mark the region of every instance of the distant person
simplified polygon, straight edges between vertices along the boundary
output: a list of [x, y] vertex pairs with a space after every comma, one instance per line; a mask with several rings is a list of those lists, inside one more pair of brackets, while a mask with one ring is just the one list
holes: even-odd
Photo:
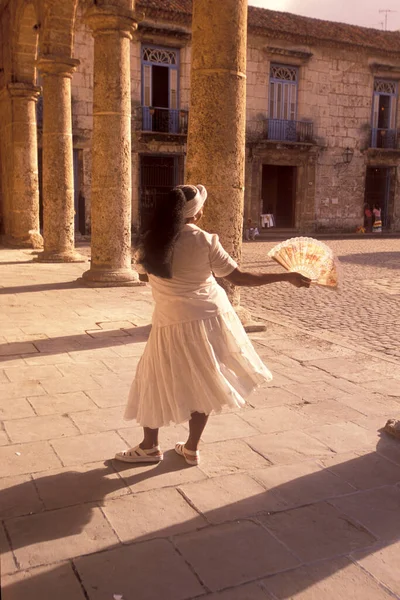
[[248, 241], [255, 241], [256, 237], [259, 236], [259, 232], [258, 228], [254, 225], [250, 217], [247, 221], [245, 228], [245, 240]]
[[143, 440], [133, 448], [117, 453], [116, 459], [127, 463], [157, 463], [164, 459], [158, 438], [159, 427], [189, 422], [188, 440], [175, 444], [175, 451], [190, 465], [197, 465], [200, 460], [198, 444], [211, 412], [220, 413], [224, 407], [237, 408], [245, 405], [245, 398], [256, 388], [273, 377], [256, 352], [226, 294], [215, 278], [224, 278], [235, 286], [259, 286], [277, 282], [287, 282], [297, 287], [310, 287], [310, 279], [294, 272], [274, 274], [243, 272], [221, 245], [217, 235], [205, 232], [197, 226], [208, 194], [204, 186], [185, 185], [176, 187], [170, 192], [168, 202], [158, 203], [148, 230], [143, 237], [138, 260], [142, 279], [150, 282], [155, 303], [151, 333], [131, 388], [125, 414], [127, 420], [135, 419], [143, 428]]
[[365, 203], [364, 208], [364, 224], [365, 228], [368, 233], [372, 232], [373, 222], [373, 214], [371, 210], [369, 203]]
[[374, 218], [373, 225], [373, 232], [382, 232], [381, 207], [377, 204], [375, 204], [373, 211], [373, 220]]

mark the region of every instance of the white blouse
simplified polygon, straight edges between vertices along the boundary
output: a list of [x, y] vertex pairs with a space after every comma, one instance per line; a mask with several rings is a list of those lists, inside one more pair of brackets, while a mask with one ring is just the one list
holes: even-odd
[[218, 285], [215, 277], [224, 278], [235, 270], [238, 265], [223, 248], [217, 235], [208, 233], [193, 224], [186, 224], [175, 245], [172, 268], [173, 276], [171, 280], [149, 275], [149, 279], [155, 303], [155, 309], [153, 317], [153, 325], [163, 326], [197, 320], [208, 319], [230, 311], [232, 307], [226, 294], [222, 287]]

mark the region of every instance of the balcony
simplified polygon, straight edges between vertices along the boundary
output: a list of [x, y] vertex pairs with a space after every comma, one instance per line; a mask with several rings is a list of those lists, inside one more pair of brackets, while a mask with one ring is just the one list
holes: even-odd
[[371, 136], [371, 148], [386, 149], [392, 149], [396, 150], [400, 149], [400, 140], [399, 131], [395, 129], [381, 129], [372, 129]]
[[314, 143], [313, 123], [311, 122], [289, 120], [271, 119], [265, 119], [258, 121], [247, 122], [247, 140], [251, 142], [256, 142], [264, 140], [285, 142], [310, 144]]
[[267, 139], [276, 141], [280, 141], [302, 143], [312, 143], [313, 139], [313, 123], [309, 122], [272, 119], [267, 119]]
[[149, 132], [173, 135], [187, 135], [188, 127], [188, 111], [180, 109], [172, 109], [153, 107], [149, 107], [141, 106], [141, 130], [144, 132]]

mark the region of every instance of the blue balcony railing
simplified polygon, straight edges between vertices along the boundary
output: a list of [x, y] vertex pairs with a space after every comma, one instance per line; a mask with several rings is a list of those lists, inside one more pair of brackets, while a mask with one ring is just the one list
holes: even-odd
[[267, 139], [271, 140], [304, 143], [311, 143], [313, 140], [313, 123], [309, 122], [289, 120], [271, 119], [267, 119]]
[[170, 134], [187, 134], [188, 126], [188, 110], [172, 109], [153, 107], [148, 107], [142, 106], [142, 131], [163, 133]]
[[395, 129], [386, 129], [378, 128], [376, 129], [372, 129], [371, 142], [371, 148], [394, 149], [400, 149], [400, 142], [399, 131]]
[[271, 119], [264, 119], [260, 120], [248, 121], [246, 125], [246, 137], [248, 142], [255, 143], [264, 140], [301, 143], [314, 143], [314, 134], [312, 122]]

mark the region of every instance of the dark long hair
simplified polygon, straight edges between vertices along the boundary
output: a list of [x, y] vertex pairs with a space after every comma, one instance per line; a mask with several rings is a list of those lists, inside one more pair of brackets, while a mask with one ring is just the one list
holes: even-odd
[[155, 210], [148, 228], [140, 237], [138, 262], [143, 266], [148, 274], [168, 279], [172, 279], [172, 263], [174, 247], [180, 233], [184, 224], [184, 209], [186, 202], [194, 198], [196, 194], [196, 188], [193, 186], [178, 186], [171, 190], [166, 200], [157, 203]]

